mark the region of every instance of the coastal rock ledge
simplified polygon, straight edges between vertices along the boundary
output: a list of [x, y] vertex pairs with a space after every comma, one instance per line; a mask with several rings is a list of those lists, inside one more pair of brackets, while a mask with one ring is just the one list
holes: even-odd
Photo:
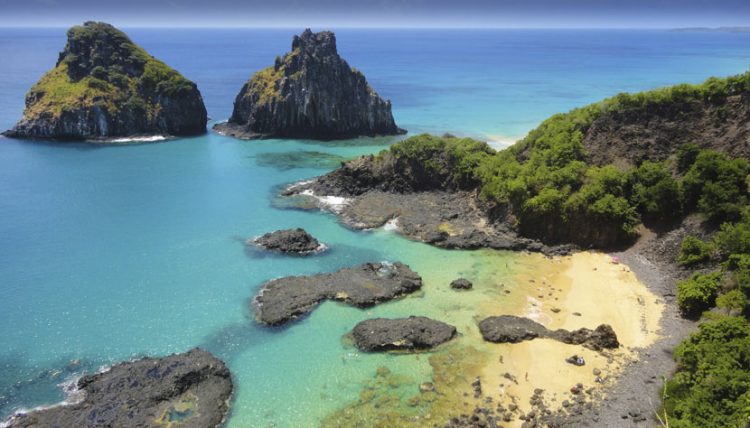
[[604, 349], [617, 349], [620, 344], [612, 327], [606, 324], [600, 325], [594, 330], [583, 328], [572, 331], [562, 329], [550, 330], [531, 319], [508, 315], [489, 317], [480, 322], [479, 327], [481, 334], [486, 341], [497, 343], [516, 343], [537, 338], [550, 338], [567, 344], [582, 345], [598, 352]]
[[269, 325], [280, 325], [311, 311], [324, 300], [337, 300], [356, 307], [369, 307], [419, 290], [422, 285], [422, 278], [408, 266], [398, 263], [367, 263], [356, 267], [342, 269], [336, 272], [305, 276], [296, 276], [281, 278], [265, 283], [254, 300], [256, 307], [256, 317], [259, 322]]
[[202, 134], [206, 132], [207, 115], [202, 97], [195, 84], [132, 42], [126, 34], [108, 24], [99, 22], [87, 22], [81, 26], [75, 26], [67, 31], [67, 43], [54, 68], [45, 74], [30, 90], [26, 96], [23, 118], [10, 130], [3, 134], [9, 137], [22, 138], [73, 140], [101, 140], [153, 136], [181, 136]]
[[216, 427], [221, 425], [229, 408], [229, 400], [233, 387], [230, 373], [224, 363], [206, 351], [197, 348], [185, 353], [159, 358], [145, 358], [135, 361], [117, 364], [106, 371], [81, 377], [77, 382], [78, 391], [74, 395], [83, 395], [81, 401], [15, 414], [0, 425], [12, 428], [43, 427], [127, 427], [170, 426], [175, 423], [181, 427], [194, 428]]
[[335, 34], [327, 31], [315, 33], [308, 29], [293, 39], [291, 52], [277, 58], [274, 65], [255, 73], [242, 88], [236, 98], [233, 112], [228, 122], [215, 125], [214, 129], [219, 133], [245, 139], [272, 138], [305, 138], [325, 140], [353, 138], [360, 136], [392, 135], [406, 133], [396, 126], [391, 110], [391, 103], [382, 99], [368, 83], [362, 73], [350, 67], [337, 53]]
[[354, 344], [358, 349], [369, 352], [380, 351], [405, 350], [409, 351], [430, 349], [454, 338], [456, 334], [456, 327], [436, 320], [420, 316], [412, 316], [402, 319], [392, 319], [378, 318], [366, 320], [357, 324], [351, 332]]

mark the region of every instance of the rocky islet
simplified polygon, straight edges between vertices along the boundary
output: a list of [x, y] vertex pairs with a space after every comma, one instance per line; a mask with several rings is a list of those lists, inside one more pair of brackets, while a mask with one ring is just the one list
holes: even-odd
[[202, 97], [196, 85], [131, 41], [125, 33], [108, 24], [100, 22], [87, 22], [83, 25], [72, 27], [67, 33], [67, 42], [54, 68], [45, 74], [28, 92], [23, 117], [13, 128], [3, 134], [9, 137], [22, 138], [68, 140], [98, 140], [109, 141], [120, 138], [186, 136], [206, 133], [207, 114]]
[[277, 58], [274, 65], [255, 73], [242, 88], [236, 98], [232, 115], [226, 123], [217, 124], [213, 129], [223, 134], [245, 139], [270, 138], [306, 138], [328, 140], [368, 136], [401, 134], [405, 132], [396, 125], [391, 110], [391, 103], [382, 99], [368, 83], [361, 72], [350, 67], [338, 54], [335, 34], [328, 31], [314, 33], [308, 29], [299, 35], [294, 36], [291, 52]]

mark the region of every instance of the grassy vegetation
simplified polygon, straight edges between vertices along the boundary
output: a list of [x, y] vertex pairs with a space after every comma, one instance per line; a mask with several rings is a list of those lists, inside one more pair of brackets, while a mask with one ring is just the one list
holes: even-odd
[[149, 55], [145, 50], [135, 44], [122, 32], [107, 24], [89, 22], [81, 26], [72, 27], [68, 32], [68, 42], [64, 55], [55, 68], [48, 72], [32, 87], [27, 96], [26, 118], [31, 118], [44, 114], [60, 115], [64, 110], [77, 110], [99, 105], [113, 115], [123, 108], [138, 108], [150, 115], [155, 114], [160, 108], [157, 100], [161, 96], [173, 97], [194, 89], [194, 84], [165, 64]]
[[281, 98], [280, 87], [279, 89], [280, 80], [283, 75], [281, 68], [276, 68], [272, 66], [264, 69], [254, 74], [248, 84], [250, 89], [244, 94], [247, 96], [258, 95], [258, 103], [265, 104], [274, 100], [278, 100]]

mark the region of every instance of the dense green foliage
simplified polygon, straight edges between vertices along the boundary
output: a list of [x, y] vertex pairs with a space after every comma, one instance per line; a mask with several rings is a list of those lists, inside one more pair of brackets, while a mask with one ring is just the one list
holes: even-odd
[[[705, 320], [699, 331], [678, 347], [675, 355], [679, 364], [677, 373], [668, 383], [664, 409], [672, 427], [745, 427], [750, 421], [750, 326], [747, 319], [750, 294], [750, 208], [746, 205], [737, 208], [742, 212], [737, 222], [724, 222], [717, 233], [707, 242], [688, 236], [683, 240], [680, 261], [686, 264], [709, 261], [717, 258], [723, 262], [710, 274], [694, 274], [690, 279], [679, 282], [677, 297], [681, 309], [687, 314], [697, 314], [710, 308], [715, 300], [717, 311], [704, 313]], [[702, 157], [714, 162], [718, 157], [702, 153], [695, 157], [695, 164], [699, 163]], [[731, 166], [723, 174], [733, 174]], [[721, 163], [732, 163], [727, 159], [722, 159]], [[738, 218], [737, 213], [728, 218]]]
[[747, 410], [750, 406], [750, 327], [746, 319], [739, 317], [721, 317], [716, 320], [703, 323], [697, 332], [676, 348], [675, 357], [679, 364], [679, 370], [667, 385], [667, 393], [664, 403], [670, 427], [681, 428], [728, 427], [745, 427], [748, 422]]

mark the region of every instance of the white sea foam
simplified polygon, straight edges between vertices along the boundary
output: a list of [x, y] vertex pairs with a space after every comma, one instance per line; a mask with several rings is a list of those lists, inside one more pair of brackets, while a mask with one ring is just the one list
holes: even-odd
[[62, 406], [74, 405], [80, 403], [85, 397], [85, 392], [77, 387], [78, 382], [82, 375], [80, 374], [76, 374], [67, 378], [62, 382], [57, 385], [63, 390], [65, 398], [61, 402], [50, 405], [43, 405], [30, 408], [20, 408], [14, 411], [12, 415], [8, 417], [5, 421], [0, 421], [0, 428], [9, 428], [12, 420], [15, 416], [22, 415], [32, 412], [45, 410]]
[[309, 189], [302, 192], [300, 194], [315, 198], [317, 200], [321, 207], [327, 209], [336, 213], [340, 213], [350, 202], [351, 204], [351, 199], [343, 197], [335, 196], [320, 196], [315, 194], [312, 190]]
[[399, 229], [399, 222], [397, 217], [389, 220], [383, 225], [383, 229], [387, 231], [398, 231]]
[[149, 136], [141, 136], [121, 138], [117, 138], [109, 140], [108, 141], [115, 143], [120, 143], [143, 142], [150, 142], [163, 141], [168, 139], [168, 136], [158, 135], [153, 135]]

